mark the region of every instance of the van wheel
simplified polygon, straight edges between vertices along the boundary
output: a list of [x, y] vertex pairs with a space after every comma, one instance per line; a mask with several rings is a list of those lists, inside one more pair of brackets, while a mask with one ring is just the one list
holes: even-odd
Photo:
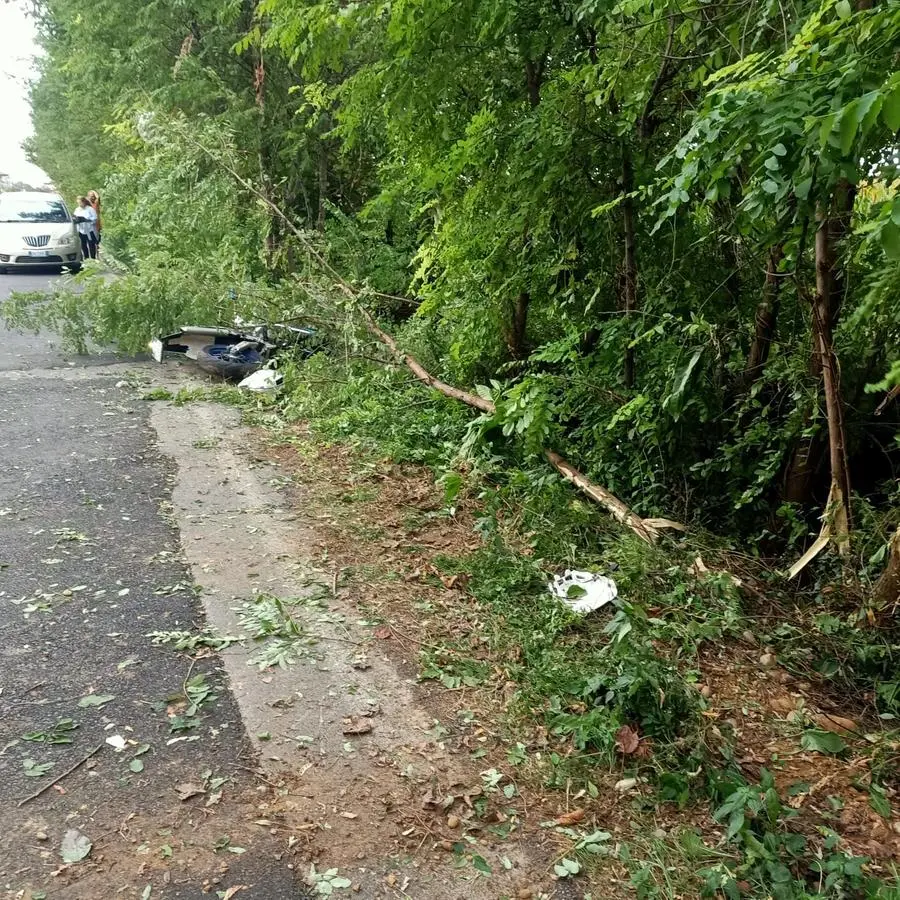
[[82, 269], [82, 263], [73, 263], [68, 265], [68, 269], [71, 274], [75, 274], [79, 273]]

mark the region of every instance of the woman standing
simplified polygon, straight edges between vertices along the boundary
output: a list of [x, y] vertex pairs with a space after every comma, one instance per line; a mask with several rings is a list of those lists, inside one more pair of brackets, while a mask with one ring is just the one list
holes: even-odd
[[96, 213], [96, 223], [95, 228], [96, 240], [99, 250], [99, 245], [101, 241], [102, 227], [101, 208], [100, 197], [96, 190], [90, 190], [87, 194], [87, 200]]
[[77, 198], [78, 208], [74, 211], [73, 218], [81, 241], [83, 258], [97, 259], [97, 213], [84, 195]]

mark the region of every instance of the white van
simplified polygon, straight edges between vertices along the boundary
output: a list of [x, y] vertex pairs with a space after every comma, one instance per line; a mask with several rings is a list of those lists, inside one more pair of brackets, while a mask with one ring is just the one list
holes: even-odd
[[56, 193], [16, 191], [0, 193], [0, 275], [10, 270], [20, 270], [40, 266], [66, 267], [73, 272], [81, 270], [82, 256], [80, 240], [70, 213], [62, 197]]

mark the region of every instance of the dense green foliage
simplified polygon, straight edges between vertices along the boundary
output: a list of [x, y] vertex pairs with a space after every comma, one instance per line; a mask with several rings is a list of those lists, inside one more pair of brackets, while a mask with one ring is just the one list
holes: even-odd
[[[54, 322], [78, 348], [114, 340], [128, 352], [177, 324], [304, 318], [333, 333], [334, 353], [291, 368], [284, 414], [315, 419], [317, 428], [435, 468], [452, 500], [489, 483], [479, 528], [493, 547], [500, 521], [531, 537], [536, 560], [585, 564], [624, 555], [634, 562], [622, 575], [632, 594], [612, 628], [632, 622], [633, 640], [592, 656], [582, 679], [554, 695], [572, 664], [551, 646], [570, 622], [517, 620], [508, 599], [527, 593], [537, 563], [494, 555], [472, 587], [510, 630], [492, 635], [525, 648], [518, 679], [524, 704], [550, 697], [551, 725], [578, 745], [609, 748], [616, 723], [633, 721], [667, 741], [696, 721], [699, 703], [680, 662], [660, 663], [653, 648], [674, 641], [688, 648], [731, 632], [738, 617], [735, 597], [717, 585], [688, 589], [682, 577], [645, 577], [656, 556], [641, 557], [612, 524], [549, 471], [538, 452], [552, 446], [644, 516], [674, 517], [715, 536], [718, 547], [783, 564], [811, 543], [825, 512], [846, 558], [825, 552], [805, 573], [804, 611], [772, 637], [806, 650], [813, 629], [823, 673], [865, 686], [884, 716], [900, 708], [892, 598], [870, 592], [888, 557], [888, 539], [900, 523], [900, 401], [889, 394], [900, 382], [900, 149], [900, 4], [895, 0], [798, 0], [794, 4], [583, 0], [199, 0], [193, 4], [112, 0], [35, 0], [44, 56], [34, 91], [33, 157], [69, 195], [97, 187], [103, 196], [104, 246], [123, 268], [114, 283], [88, 278], [83, 295], [61, 294], [49, 303], [14, 297], [4, 311], [14, 323]], [[478, 418], [453, 400], [430, 396], [368, 336], [339, 278], [435, 376], [492, 398], [498, 412]], [[774, 820], [752, 839], [744, 828], [754, 884], [774, 882], [786, 839]], [[622, 684], [612, 712], [568, 715], [567, 704], [591, 700], [593, 679]], [[653, 595], [684, 611], [665, 626], [649, 623], [642, 604]], [[853, 585], [833, 608], [818, 589], [841, 576]], [[833, 893], [860, 891], [850, 862]], [[841, 499], [850, 496], [851, 540], [843, 541]], [[270, 204], [282, 209], [302, 233], [292, 233]], [[728, 814], [759, 802], [747, 795]]]
[[830, 297], [823, 304], [838, 360], [850, 490], [866, 498], [883, 545], [896, 519], [897, 403], [873, 416], [882, 396], [898, 382], [900, 239], [894, 136], [900, 123], [900, 80], [895, 71], [900, 12], [896, 3], [711, 4], [490, 2], [318, 3], [289, 0], [181, 5], [101, 0], [86, 17], [72, 0], [47, 0], [36, 5], [46, 57], [33, 92], [36, 131], [31, 154], [67, 192], [103, 187], [107, 245], [129, 268], [129, 274], [87, 313], [95, 336], [135, 350], [155, 331], [183, 319], [309, 313], [344, 321], [332, 281], [276, 217], [235, 181], [223, 163], [298, 221], [338, 273], [365, 289], [410, 297], [410, 303], [377, 301], [402, 343], [447, 380], [464, 385], [492, 384], [504, 433], [520, 434], [527, 450], [554, 445], [639, 512], [703, 523], [769, 553], [816, 530], [833, 475], [815, 325], [815, 232], [829, 230]]

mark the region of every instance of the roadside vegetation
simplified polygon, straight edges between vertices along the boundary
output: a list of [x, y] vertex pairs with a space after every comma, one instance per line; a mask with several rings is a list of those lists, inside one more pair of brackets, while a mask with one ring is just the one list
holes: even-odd
[[[129, 353], [178, 325], [298, 320], [317, 327], [330, 348], [306, 361], [284, 358], [285, 387], [276, 400], [241, 401], [289, 443], [295, 423], [306, 423], [318, 446], [349, 445], [361, 469], [383, 458], [437, 487], [441, 502], [422, 517], [466, 523], [473, 541], [430, 555], [425, 580], [454, 594], [419, 654], [420, 677], [492, 702], [512, 762], [543, 788], [624, 797], [638, 826], [614, 853], [580, 849], [579, 867], [604, 870], [621, 866], [637, 896], [897, 897], [900, 680], [900, 314], [899, 6], [889, 0], [722, 4], [490, 2], [321, 3], [281, 0], [184, 6], [101, 0], [87, 17], [73, 0], [40, 0], [35, 7], [45, 52], [34, 94], [33, 157], [66, 193], [102, 192], [105, 252], [120, 270], [113, 282], [82, 274], [83, 293], [12, 297], [2, 311], [14, 326], [53, 325], [78, 349], [112, 341]], [[567, 567], [605, 572], [619, 584], [615, 607], [584, 618], [549, 597], [547, 577]]]

